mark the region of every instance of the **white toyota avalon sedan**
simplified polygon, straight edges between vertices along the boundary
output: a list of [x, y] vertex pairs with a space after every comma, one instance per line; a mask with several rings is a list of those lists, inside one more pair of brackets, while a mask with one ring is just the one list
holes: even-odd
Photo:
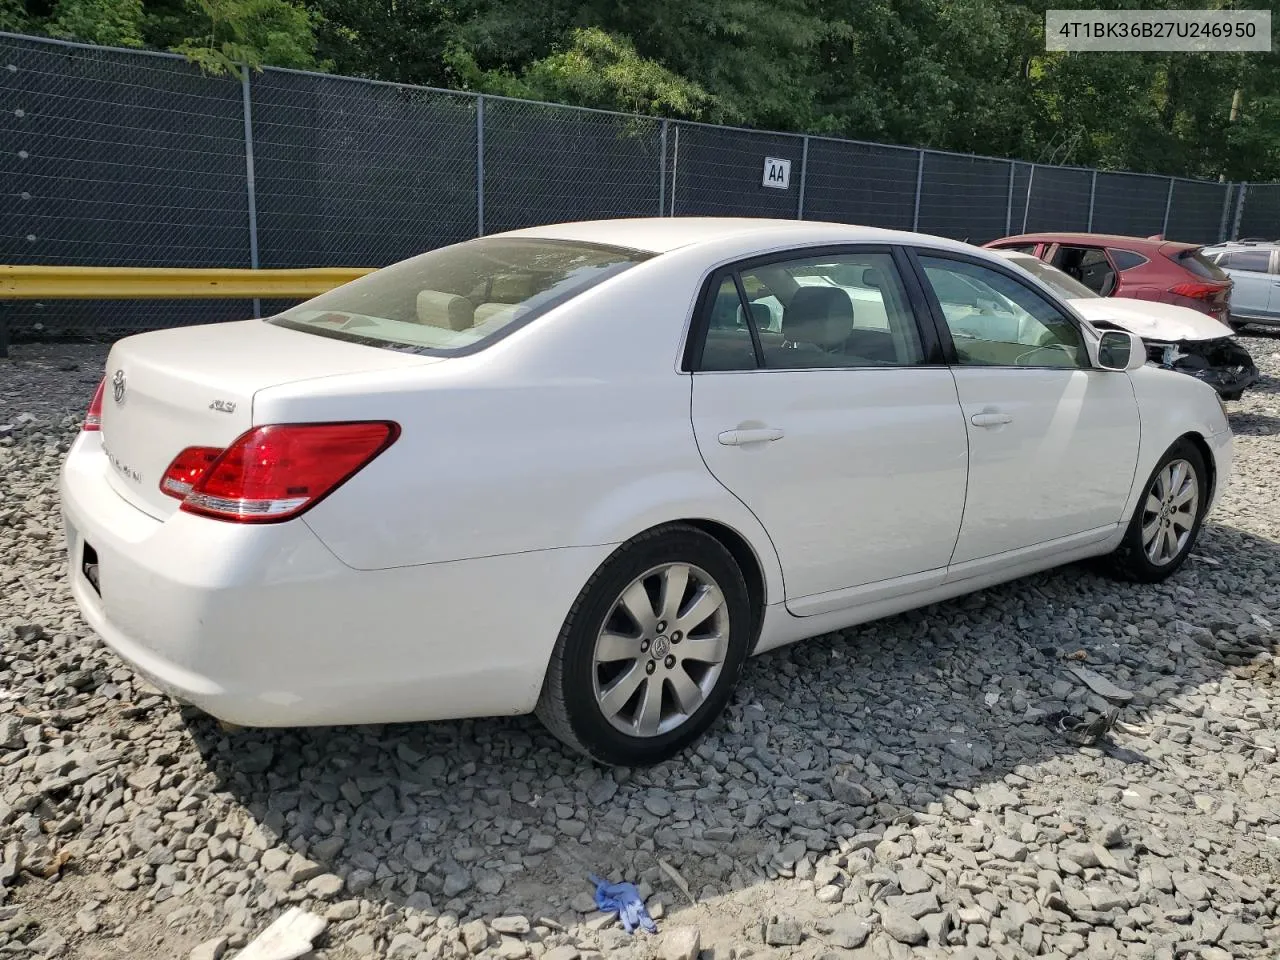
[[715, 721], [751, 654], [1081, 559], [1100, 557], [1117, 576], [1148, 583], [1168, 578], [1185, 560], [1230, 471], [1231, 433], [1215, 391], [1190, 377], [1150, 366], [1136, 334], [1094, 328], [1049, 288], [996, 253], [936, 237], [833, 224], [772, 220], [664, 218], [562, 224], [489, 236], [412, 257], [268, 318], [148, 333], [121, 340], [110, 351], [103, 383], [65, 463], [61, 487], [74, 597], [103, 640], [161, 689], [226, 721], [263, 727], [409, 721], [534, 712], [565, 742], [604, 764], [642, 765], [675, 755]]

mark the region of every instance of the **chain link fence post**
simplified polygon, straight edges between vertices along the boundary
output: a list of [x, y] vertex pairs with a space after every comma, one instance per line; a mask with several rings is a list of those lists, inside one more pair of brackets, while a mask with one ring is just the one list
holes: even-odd
[[800, 176], [798, 195], [797, 213], [796, 218], [802, 221], [804, 217], [806, 180], [809, 148], [809, 138], [806, 134], [803, 139]]
[[1032, 163], [1029, 173], [1024, 208], [1024, 214], [1021, 232], [1026, 234], [1027, 228], [1036, 170], [1038, 164]]
[[1167, 239], [1167, 234], [1175, 184], [1176, 182], [1175, 178], [1169, 177], [1169, 184], [1164, 211], [1162, 226], [1160, 236]]
[[477, 151], [476, 155], [477, 211], [477, 236], [483, 236], [485, 232], [484, 219], [485, 187], [484, 124], [484, 95], [478, 95], [476, 101], [476, 135]]
[[670, 216], [674, 217], [676, 214], [676, 190], [678, 175], [680, 136], [681, 127], [678, 122], [675, 126], [675, 131], [672, 164], [670, 199]]
[[1226, 240], [1227, 224], [1233, 192], [1236, 186], [1234, 183], [1224, 183], [1224, 191], [1221, 215], [1220, 220], [1217, 238], [1218, 242]]
[[[258, 237], [255, 170], [253, 143], [253, 130], [249, 68], [247, 64], [242, 64], [240, 69], [246, 172], [246, 195], [248, 218], [250, 265], [254, 269], [260, 268]], [[255, 317], [261, 315], [261, 300], [256, 296], [253, 300], [253, 310]]]
[[666, 216], [666, 165], [668, 121], [665, 117], [661, 122], [660, 135], [659, 181], [659, 193], [658, 216]]
[[1092, 171], [1090, 189], [1088, 215], [1086, 232], [1092, 232], [1094, 217], [1098, 172], [1096, 169]]
[[1239, 235], [1244, 211], [1246, 195], [1250, 184], [1246, 182], [1240, 182], [1230, 239], [1238, 239]]
[[918, 153], [912, 229], [913, 232], [918, 232], [919, 226], [921, 202], [925, 156], [925, 152], [922, 148]]
[[1009, 164], [1009, 172], [1006, 203], [1005, 236], [1011, 235], [1012, 231], [1013, 201], [1017, 163], [1012, 161]]

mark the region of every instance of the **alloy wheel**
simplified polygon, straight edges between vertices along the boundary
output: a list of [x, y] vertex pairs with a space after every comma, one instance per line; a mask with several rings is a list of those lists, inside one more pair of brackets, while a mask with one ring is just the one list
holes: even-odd
[[1166, 566], [1178, 558], [1188, 543], [1194, 528], [1199, 509], [1199, 491], [1195, 470], [1186, 459], [1174, 459], [1158, 472], [1147, 492], [1144, 502], [1141, 533], [1143, 548], [1148, 560], [1155, 566]]
[[729, 652], [730, 616], [723, 590], [705, 570], [688, 563], [666, 563], [641, 574], [616, 598], [596, 638], [592, 668], [595, 698], [602, 715], [616, 729], [633, 737], [652, 738], [673, 731], [694, 715], [713, 691]]

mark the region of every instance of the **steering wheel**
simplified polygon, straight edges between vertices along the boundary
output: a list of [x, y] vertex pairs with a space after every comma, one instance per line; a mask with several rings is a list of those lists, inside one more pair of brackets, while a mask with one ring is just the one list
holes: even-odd
[[1050, 350], [1061, 350], [1075, 365], [1076, 357], [1070, 347], [1060, 343], [1054, 342], [1035, 346], [1018, 356], [1015, 361], [1015, 365], [1026, 366], [1035, 365], [1026, 358], [1036, 355], [1041, 351]]

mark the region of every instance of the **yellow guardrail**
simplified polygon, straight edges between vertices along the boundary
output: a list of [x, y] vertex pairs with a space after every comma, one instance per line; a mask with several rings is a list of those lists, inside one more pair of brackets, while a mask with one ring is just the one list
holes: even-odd
[[52, 265], [0, 265], [0, 300], [194, 298], [308, 298], [372, 272], [376, 268], [339, 268], [335, 267], [280, 269], [56, 266]]

